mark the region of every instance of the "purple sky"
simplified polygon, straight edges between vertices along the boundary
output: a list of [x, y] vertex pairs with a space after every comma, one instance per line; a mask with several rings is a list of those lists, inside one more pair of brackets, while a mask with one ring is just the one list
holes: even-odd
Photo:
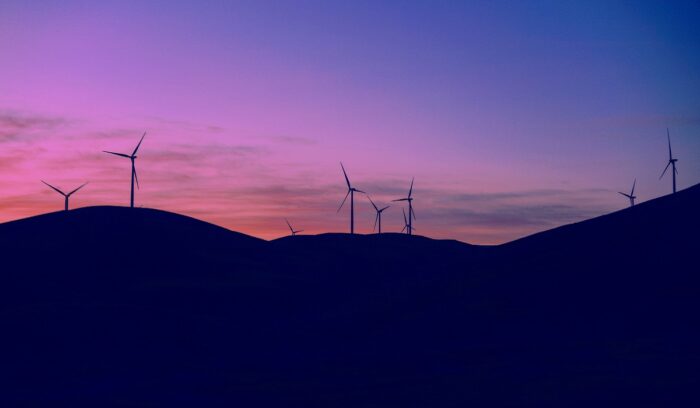
[[[636, 177], [638, 202], [671, 192], [671, 179], [657, 180], [667, 160], [666, 127], [670, 128], [682, 189], [700, 181], [700, 2], [468, 2], [261, 2], [74, 2], [0, 1], [0, 222], [62, 208], [62, 198], [39, 182], [40, 178], [67, 190], [87, 181], [91, 183], [72, 198], [72, 207], [128, 203], [129, 163], [100, 150], [131, 152], [144, 129], [148, 131], [137, 165], [142, 189], [137, 192], [136, 204], [183, 213], [268, 239], [288, 233], [283, 218], [309, 233], [348, 230], [348, 212], [335, 213], [346, 191], [339, 163], [342, 159], [352, 181], [381, 205], [406, 193], [413, 175], [417, 234], [480, 243], [497, 243], [626, 207], [628, 201], [615, 192], [628, 190]], [[357, 231], [370, 233], [374, 215], [367, 200], [357, 198]], [[400, 231], [403, 222], [399, 205], [384, 212], [384, 230]]]

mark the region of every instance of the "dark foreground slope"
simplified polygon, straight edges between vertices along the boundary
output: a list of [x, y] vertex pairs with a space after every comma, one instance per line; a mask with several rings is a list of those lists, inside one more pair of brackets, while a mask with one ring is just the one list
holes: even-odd
[[366, 236], [328, 235], [286, 238], [268, 243], [178, 215], [151, 210], [99, 207], [52, 214], [0, 225], [3, 266], [0, 275], [0, 406], [135, 406], [434, 407], [497, 406], [683, 405], [693, 399], [698, 386], [700, 285], [696, 261], [700, 190], [696, 187], [613, 214], [540, 234], [498, 247], [484, 247], [400, 235]]

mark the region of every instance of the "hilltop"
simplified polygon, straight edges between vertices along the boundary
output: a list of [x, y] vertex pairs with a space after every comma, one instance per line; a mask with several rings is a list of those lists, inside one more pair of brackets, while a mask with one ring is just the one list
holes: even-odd
[[487, 247], [394, 234], [361, 236], [326, 234], [265, 241], [176, 214], [156, 210], [113, 207], [90, 207], [0, 224], [3, 267], [0, 276], [0, 323], [3, 327], [0, 405], [7, 406], [181, 406], [390, 407], [515, 406], [666, 405], [697, 398], [700, 331], [700, 279], [695, 271], [700, 187], [695, 187], [604, 216], [540, 233], [501, 246]]

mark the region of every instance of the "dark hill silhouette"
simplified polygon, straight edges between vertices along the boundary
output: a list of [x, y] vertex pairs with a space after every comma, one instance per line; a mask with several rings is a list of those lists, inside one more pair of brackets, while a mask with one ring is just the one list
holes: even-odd
[[132, 239], [141, 239], [145, 233], [153, 236], [148, 238], [158, 238], [167, 240], [176, 239], [181, 242], [207, 239], [206, 244], [231, 243], [235, 240], [242, 245], [262, 244], [263, 240], [233, 231], [189, 217], [155, 209], [107, 206], [81, 208], [69, 211], [60, 211], [0, 224], [0, 237], [5, 238], [11, 235], [15, 241], [19, 239], [28, 241], [34, 239], [41, 243], [40, 234], [55, 234], [73, 239], [82, 239], [87, 236], [111, 239], [128, 236]]
[[3, 266], [0, 275], [0, 406], [178, 406], [373, 407], [562, 406], [697, 405], [700, 287], [696, 257], [700, 187], [695, 187], [601, 217], [538, 234], [500, 246], [484, 247], [398, 234], [368, 235], [329, 234], [289, 237], [267, 242], [185, 217], [156, 210], [97, 207], [54, 213], [0, 225]]
[[651, 231], [657, 234], [676, 235], [696, 230], [698, 218], [693, 204], [700, 202], [700, 184], [679, 192], [647, 201], [628, 208], [588, 220], [563, 226], [539, 233], [506, 244], [504, 246], [551, 245], [575, 243], [580, 244], [590, 244], [589, 237], [596, 236], [596, 242], [606, 242], [635, 240], [640, 238], [648, 240], [655, 240], [659, 238], [648, 233]]

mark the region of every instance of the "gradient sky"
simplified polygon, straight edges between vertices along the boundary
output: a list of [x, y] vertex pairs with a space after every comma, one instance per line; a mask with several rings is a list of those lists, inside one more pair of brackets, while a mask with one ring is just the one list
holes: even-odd
[[[696, 2], [528, 1], [499, 2], [261, 1], [242, 2], [40, 1], [0, 1], [0, 222], [61, 209], [62, 198], [39, 182], [40, 178], [67, 190], [89, 180], [90, 184], [72, 198], [72, 207], [109, 204], [128, 205], [129, 161], [102, 153], [102, 149], [130, 153], [144, 129], [148, 131], [137, 165], [142, 189], [137, 191], [136, 204], [188, 214], [242, 232], [270, 239], [287, 234], [284, 216], [306, 232], [348, 231], [348, 212], [335, 213], [346, 191], [339, 163], [342, 159], [353, 183], [381, 205], [404, 194], [415, 175], [416, 233], [438, 238], [453, 238], [473, 243], [497, 243], [626, 207], [628, 201], [615, 192], [628, 190], [636, 177], [638, 202], [670, 193], [671, 179], [658, 180], [667, 159], [666, 128], [670, 128], [674, 151], [679, 159], [679, 189], [700, 183], [700, 4]], [[356, 229], [370, 233], [374, 215], [367, 200], [358, 196]], [[385, 211], [384, 229], [398, 231], [403, 226], [400, 205]]]

